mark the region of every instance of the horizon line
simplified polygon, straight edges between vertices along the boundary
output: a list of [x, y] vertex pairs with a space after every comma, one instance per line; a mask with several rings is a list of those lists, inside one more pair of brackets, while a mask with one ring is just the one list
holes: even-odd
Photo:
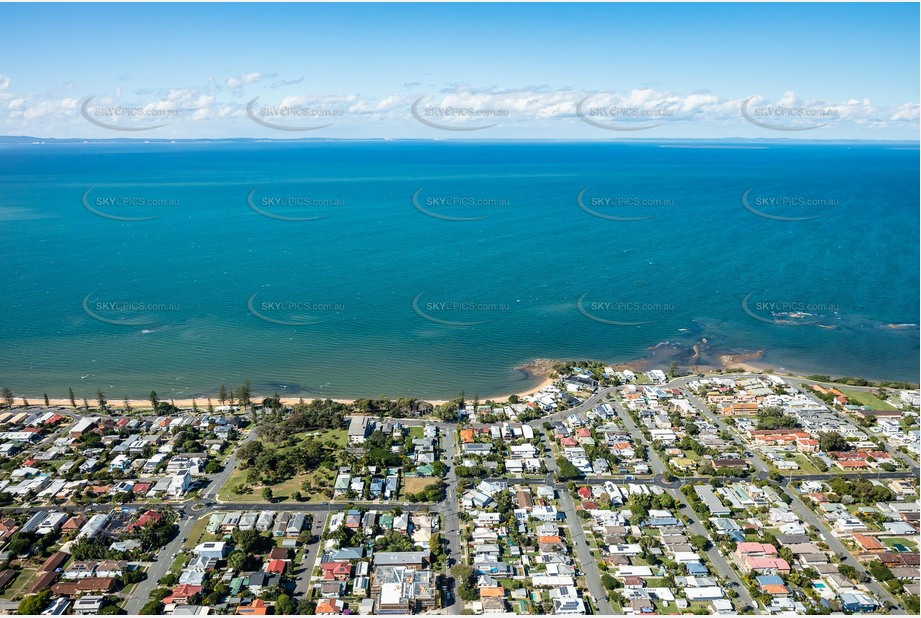
[[236, 137], [152, 137], [148, 138], [136, 137], [45, 137], [25, 135], [0, 135], [0, 143], [26, 140], [76, 142], [137, 142], [141, 143], [164, 142], [211, 142], [234, 141], [285, 142], [375, 141], [480, 142], [578, 142], [582, 143], [653, 142], [724, 142], [728, 141], [743, 142], [852, 143], [892, 143], [921, 145], [921, 139], [878, 139], [831, 137], [827, 138], [761, 137], [603, 137], [596, 138], [508, 137], [503, 138], [471, 137], [315, 137], [281, 138], [244, 136]]

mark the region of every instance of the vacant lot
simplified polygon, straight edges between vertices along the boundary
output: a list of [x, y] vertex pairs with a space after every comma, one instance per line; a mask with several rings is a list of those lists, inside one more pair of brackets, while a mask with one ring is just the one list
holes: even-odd
[[403, 494], [414, 494], [422, 491], [431, 484], [435, 483], [439, 480], [434, 477], [405, 477], [402, 479], [403, 485]]

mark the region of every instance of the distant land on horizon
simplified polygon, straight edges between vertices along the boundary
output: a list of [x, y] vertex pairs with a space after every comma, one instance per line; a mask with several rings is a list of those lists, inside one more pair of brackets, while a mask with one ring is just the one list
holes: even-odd
[[596, 139], [542, 138], [527, 138], [421, 137], [394, 138], [380, 137], [355, 138], [327, 137], [276, 138], [262, 137], [186, 138], [97, 137], [65, 138], [28, 136], [0, 136], [0, 143], [33, 143], [37, 141], [59, 143], [109, 143], [116, 142], [161, 143], [266, 142], [456, 142], [543, 143], [597, 143], [601, 142], [684, 143], [734, 142], [741, 143], [784, 143], [829, 145], [842, 144], [900, 144], [921, 146], [921, 140], [883, 140], [831, 138], [827, 139], [803, 139], [784, 137], [739, 137], [683, 138], [602, 137]]

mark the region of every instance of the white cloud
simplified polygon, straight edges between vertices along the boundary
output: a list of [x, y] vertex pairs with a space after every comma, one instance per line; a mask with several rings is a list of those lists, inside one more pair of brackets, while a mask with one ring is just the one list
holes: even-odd
[[[580, 101], [583, 113], [592, 108], [629, 108], [643, 113], [598, 119], [616, 125], [632, 122], [661, 125], [655, 136], [669, 136], [669, 125], [675, 128], [675, 136], [689, 130], [700, 136], [757, 135], [772, 137], [760, 128], [746, 122], [740, 111], [744, 102], [749, 101], [749, 112], [758, 107], [782, 106], [834, 112], [815, 120], [840, 136], [851, 132], [856, 137], [874, 137], [869, 130], [890, 138], [918, 126], [921, 106], [913, 101], [885, 107], [874, 105], [869, 97], [856, 97], [839, 101], [806, 98], [792, 91], [735, 98], [704, 91], [680, 93], [648, 87], [618, 91], [594, 91], [536, 85], [508, 88], [454, 84], [422, 90], [399, 83], [392, 92], [372, 96], [355, 93], [328, 93], [297, 87], [303, 94], [280, 97], [262, 96], [259, 105], [342, 109], [345, 115], [335, 119], [335, 128], [360, 133], [372, 125], [362, 124], [373, 119], [375, 131], [389, 131], [395, 136], [411, 137], [432, 132], [413, 121], [409, 108], [422, 97], [423, 105], [508, 112], [503, 116], [472, 119], [461, 117], [437, 118], [437, 123], [497, 124], [526, 137], [529, 126], [534, 128], [530, 136], [590, 135], [591, 129], [575, 115]], [[211, 78], [199, 86], [179, 86], [131, 93], [118, 88], [111, 95], [94, 97], [94, 105], [135, 106], [158, 111], [173, 110], [179, 113], [169, 119], [170, 129], [193, 138], [201, 134], [195, 123], [207, 121], [209, 130], [231, 137], [248, 133], [249, 123], [246, 112], [247, 98], [240, 98], [244, 85], [272, 78], [274, 74], [251, 72], [226, 79], [227, 88]], [[7, 76], [0, 75], [0, 131], [10, 134], [42, 134], [50, 127], [72, 127], [68, 136], [85, 136], [87, 127], [79, 106], [91, 93], [57, 89], [41, 94], [13, 93]], [[300, 79], [271, 83], [291, 85], [304, 81]]]
[[245, 85], [257, 82], [265, 76], [259, 72], [242, 73], [241, 75], [229, 78], [225, 82], [226, 86], [231, 89], [237, 89], [241, 88]]

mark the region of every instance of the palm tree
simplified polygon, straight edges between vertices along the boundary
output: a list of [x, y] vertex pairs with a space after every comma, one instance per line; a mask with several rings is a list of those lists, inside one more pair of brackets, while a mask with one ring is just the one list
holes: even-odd
[[43, 393], [44, 403], [45, 407], [49, 407], [50, 405], [49, 398], [47, 394], [45, 393]]
[[70, 403], [73, 408], [76, 409], [75, 395], [72, 388], [69, 388], [68, 391]]

